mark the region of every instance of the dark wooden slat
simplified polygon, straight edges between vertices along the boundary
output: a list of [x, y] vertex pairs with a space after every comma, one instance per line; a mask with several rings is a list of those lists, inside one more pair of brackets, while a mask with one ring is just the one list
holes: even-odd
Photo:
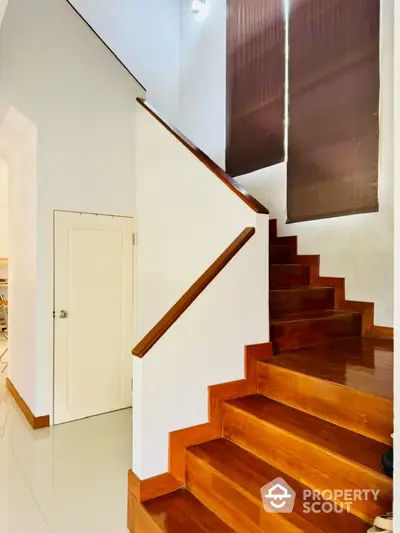
[[206, 288], [213, 280], [243, 247], [255, 233], [255, 227], [250, 227], [243, 230], [239, 235], [229, 246], [176, 303], [136, 346], [132, 351], [133, 355], [142, 358], [166, 332], [183, 313]]
[[289, 36], [290, 46], [289, 77], [290, 81], [289, 94], [290, 117], [288, 139], [287, 212], [289, 223], [352, 214], [378, 211], [379, 102], [379, 52], [380, 0], [306, 0], [296, 3], [296, 7], [290, 10]]
[[230, 0], [227, 5], [227, 128], [226, 169], [233, 176], [239, 176], [284, 161], [284, 132], [285, 36], [284, 3], [280, 0]]
[[137, 101], [159, 122], [172, 134], [194, 155], [212, 172], [234, 193], [247, 205], [254, 211], [261, 214], [268, 214], [269, 210], [253, 197], [238, 183], [222, 169], [208, 156], [187, 138], [176, 128], [163, 119], [155, 109], [146, 101], [142, 98], [138, 98]]

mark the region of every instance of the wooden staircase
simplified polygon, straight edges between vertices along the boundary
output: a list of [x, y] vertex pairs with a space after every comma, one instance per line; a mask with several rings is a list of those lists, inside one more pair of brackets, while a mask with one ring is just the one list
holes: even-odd
[[[170, 442], [170, 473], [142, 482], [130, 475], [129, 526], [131, 533], [178, 533], [227, 532], [254, 533], [276, 531], [280, 533], [366, 532], [368, 523], [378, 514], [392, 510], [392, 480], [381, 471], [381, 457], [389, 448], [393, 423], [393, 344], [391, 340], [366, 337], [372, 326], [373, 304], [345, 301], [344, 280], [319, 277], [319, 256], [298, 256], [296, 237], [278, 238], [276, 231], [276, 222], [272, 220], [270, 231], [270, 294], [271, 340], [275, 357], [271, 357], [270, 346], [250, 347], [246, 359], [246, 380], [210, 388], [210, 424], [173, 433]], [[286, 514], [266, 513], [259, 489], [277, 478], [283, 478], [297, 494], [293, 512]], [[304, 513], [302, 493], [304, 489], [333, 492], [328, 498], [343, 512]], [[348, 509], [342, 490], [361, 491], [371, 489], [380, 493], [375, 500], [372, 494], [354, 500]]]

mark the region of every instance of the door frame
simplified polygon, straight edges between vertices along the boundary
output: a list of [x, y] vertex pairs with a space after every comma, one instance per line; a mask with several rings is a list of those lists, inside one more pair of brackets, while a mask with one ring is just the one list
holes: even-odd
[[131, 303], [132, 315], [132, 346], [134, 345], [135, 331], [135, 326], [136, 322], [135, 317], [135, 300], [136, 278], [136, 255], [135, 251], [136, 239], [136, 218], [132, 215], [115, 214], [105, 213], [98, 213], [89, 211], [62, 209], [53, 209], [52, 242], [52, 282], [53, 286], [52, 295], [52, 312], [53, 316], [52, 339], [52, 386], [51, 390], [52, 396], [52, 405], [50, 417], [50, 425], [54, 425], [55, 417], [55, 347], [56, 343], [55, 326], [55, 305], [56, 273], [55, 256], [56, 248], [55, 244], [56, 236], [56, 219], [57, 213], [66, 213], [107, 217], [130, 219], [132, 228], [132, 262], [133, 270]]

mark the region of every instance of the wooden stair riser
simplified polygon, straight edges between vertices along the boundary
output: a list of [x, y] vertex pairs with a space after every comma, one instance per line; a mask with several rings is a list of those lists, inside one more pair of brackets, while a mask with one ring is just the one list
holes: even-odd
[[344, 314], [328, 318], [320, 319], [307, 319], [289, 322], [276, 323], [272, 323], [270, 327], [271, 339], [275, 353], [300, 347], [314, 344], [326, 341], [361, 335], [361, 315], [353, 314]]
[[258, 371], [259, 385], [259, 392], [270, 398], [304, 411], [345, 428], [384, 443], [391, 444], [390, 435], [393, 430], [393, 404], [391, 400], [368, 394], [361, 391], [289, 370], [260, 362]]
[[197, 495], [204, 504], [225, 520], [238, 533], [269, 532], [274, 531], [281, 533], [303, 532], [312, 533], [334, 533], [345, 530], [354, 533], [365, 533], [365, 523], [357, 517], [346, 512], [342, 514], [330, 513], [305, 513], [303, 505], [303, 492], [307, 487], [287, 475], [286, 481], [296, 494], [293, 511], [287, 514], [269, 513], [264, 510], [260, 488], [282, 476], [285, 480], [285, 474], [247, 451], [228, 441], [220, 439], [188, 450], [188, 459], [187, 482], [192, 491], [198, 491]]
[[310, 268], [306, 265], [292, 265], [270, 265], [269, 275], [270, 289], [276, 289], [294, 286], [308, 286], [310, 283]]
[[293, 253], [291, 246], [285, 245], [269, 245], [269, 264], [287, 264], [292, 262]]
[[143, 504], [137, 501], [135, 497], [128, 491], [128, 528], [130, 533], [164, 533], [155, 522], [151, 516], [147, 512]]
[[[365, 520], [370, 520], [390, 508], [392, 499], [392, 481], [383, 474], [380, 474], [337, 454], [311, 443], [296, 435], [285, 431], [280, 428], [231, 405], [227, 401], [224, 405], [223, 426], [224, 436], [287, 474], [317, 491], [330, 490], [363, 489], [370, 489], [379, 490], [378, 500], [357, 500], [352, 503], [351, 512]], [[339, 505], [346, 502], [338, 500]]]
[[334, 309], [334, 288], [320, 288], [311, 289], [307, 288], [270, 290], [270, 312], [271, 318], [275, 318], [284, 316], [290, 314], [316, 310], [319, 311]]
[[[180, 489], [168, 495], [146, 502], [144, 506], [148, 514], [150, 514], [156, 524], [163, 533], [182, 533], [188, 531], [191, 533], [233, 533], [235, 532], [208, 509], [186, 489]], [[152, 531], [144, 529], [143, 533], [149, 533]], [[182, 530], [182, 524], [186, 525]]]

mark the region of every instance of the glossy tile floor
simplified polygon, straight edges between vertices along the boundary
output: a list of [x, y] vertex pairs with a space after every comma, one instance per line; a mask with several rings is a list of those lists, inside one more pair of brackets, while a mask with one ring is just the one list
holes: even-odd
[[33, 432], [5, 388], [5, 375], [0, 373], [0, 533], [126, 533], [127, 472], [131, 464], [131, 410], [125, 410]]

